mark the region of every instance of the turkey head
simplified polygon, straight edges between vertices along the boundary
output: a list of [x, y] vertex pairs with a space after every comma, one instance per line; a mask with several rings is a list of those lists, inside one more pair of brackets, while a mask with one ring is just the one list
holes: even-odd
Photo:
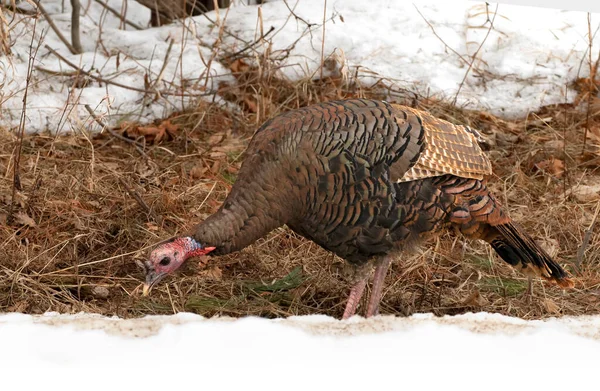
[[154, 285], [161, 281], [162, 279], [176, 270], [189, 258], [208, 254], [216, 248], [214, 247], [205, 247], [190, 237], [179, 237], [160, 245], [151, 252], [148, 260], [144, 262], [144, 266], [146, 274], [146, 282], [143, 288], [143, 295], [147, 296]]

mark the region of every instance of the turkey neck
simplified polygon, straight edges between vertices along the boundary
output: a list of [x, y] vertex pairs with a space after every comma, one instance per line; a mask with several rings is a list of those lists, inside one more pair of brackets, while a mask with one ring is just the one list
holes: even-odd
[[216, 246], [215, 255], [221, 255], [241, 250], [287, 222], [287, 215], [279, 200], [280, 196], [277, 191], [265, 192], [270, 187], [264, 183], [243, 181], [237, 181], [231, 192], [219, 210], [197, 226], [193, 238], [204, 246]]

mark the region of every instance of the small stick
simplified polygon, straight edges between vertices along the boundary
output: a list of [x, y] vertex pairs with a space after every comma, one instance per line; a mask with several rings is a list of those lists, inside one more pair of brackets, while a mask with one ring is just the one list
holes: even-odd
[[109, 126], [96, 116], [92, 108], [86, 103], [85, 107], [89, 114], [95, 121], [97, 123], [110, 134], [114, 137], [120, 140], [134, 145], [140, 154], [148, 158], [147, 154], [143, 151], [143, 147], [141, 144], [134, 140], [124, 137], [108, 127]]
[[81, 5], [79, 0], [70, 0], [72, 8], [71, 23], [71, 37], [73, 48], [77, 52], [73, 54], [80, 54], [83, 52], [80, 39], [80, 13]]
[[485, 3], [487, 18], [486, 23], [490, 22], [490, 25], [484, 38], [476, 51], [473, 55], [463, 78], [459, 86], [455, 96], [452, 103], [454, 105], [456, 105], [459, 94], [465, 82], [467, 77], [475, 62], [477, 56], [490, 34], [490, 33], [494, 26], [494, 22], [497, 14], [498, 8], [498, 4], [496, 4], [496, 8], [492, 19], [490, 21], [489, 15], [489, 7], [488, 3]]
[[143, 28], [137, 24], [128, 20], [119, 12], [101, 0], [94, 0], [101, 5], [108, 11], [121, 19], [121, 21], [137, 30], [143, 30]]
[[54, 23], [52, 19], [39, 0], [32, 0], [44, 17], [52, 29], [61, 41], [62, 41], [72, 54], [79, 54], [77, 51], [65, 37]]
[[323, 28], [322, 40], [321, 57], [320, 78], [322, 81], [323, 77], [324, 57], [324, 52], [326, 25], [326, 14], [327, 0], [325, 0], [324, 3], [323, 15], [323, 19], [322, 30]]
[[431, 29], [433, 34], [440, 40], [445, 47], [456, 55], [467, 65], [469, 65], [469, 62], [459, 53], [451, 47], [438, 35], [433, 26], [423, 15], [415, 4], [413, 4], [416, 10], [430, 28]]
[[26, 112], [27, 107], [28, 91], [30, 85], [33, 67], [40, 45], [40, 41], [34, 50], [34, 42], [37, 23], [37, 17], [34, 21], [32, 36], [29, 48], [29, 53], [26, 83], [22, 103], [22, 109], [19, 126], [19, 140], [15, 149], [15, 154], [13, 166], [13, 178], [11, 199], [6, 220], [9, 225], [13, 219], [13, 212], [16, 196], [16, 192], [22, 190], [20, 178], [20, 168], [21, 152], [25, 130], [25, 122], [27, 117]]
[[259, 37], [253, 42], [242, 49], [235, 52], [226, 56], [222, 57], [222, 60], [227, 60], [231, 58], [233, 58], [254, 47], [255, 46], [263, 40], [270, 34], [274, 31], [275, 31], [275, 27], [271, 26], [269, 30], [265, 33]]
[[593, 38], [591, 30], [591, 15], [590, 13], [587, 14], [588, 32], [588, 52], [590, 73], [589, 78], [589, 83], [590, 87], [587, 96], [586, 124], [584, 132], [584, 137], [582, 150], [581, 155], [585, 154], [587, 139], [590, 126], [590, 115], [592, 92], [594, 89], [594, 79], [592, 57]]
[[117, 177], [119, 181], [130, 195], [134, 198], [137, 202], [156, 222], [160, 224], [163, 220], [157, 216], [155, 212], [149, 207], [141, 197], [138, 192], [133, 189], [119, 176]]
[[90, 73], [82, 69], [58, 53], [58, 52], [47, 45], [45, 45], [45, 48], [57, 57], [68, 65], [82, 74], [102, 83], [113, 85], [122, 88], [138, 92], [149, 94], [159, 94], [165, 96], [172, 96], [195, 97], [207, 96], [214, 95], [211, 91], [210, 93], [194, 94], [176, 93], [165, 91], [152, 91], [145, 89], [135, 87], [126, 85], [103, 78]]
[[597, 203], [595, 213], [591, 223], [586, 231], [585, 231], [583, 240], [581, 245], [578, 251], [575, 266], [577, 270], [580, 270], [580, 266], [583, 260], [585, 251], [590, 241], [592, 232], [596, 222], [598, 216], [600, 211], [600, 199]]
[[169, 41], [169, 45], [164, 58], [163, 64], [159, 73], [156, 79], [152, 85], [152, 89], [156, 89], [157, 84], [159, 83], [162, 78], [167, 65], [170, 58], [170, 52], [171, 52], [174, 41], [175, 40], [171, 39]]

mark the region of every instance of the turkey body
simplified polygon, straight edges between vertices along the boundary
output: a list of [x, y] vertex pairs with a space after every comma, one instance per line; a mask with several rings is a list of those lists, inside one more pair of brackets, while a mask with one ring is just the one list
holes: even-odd
[[478, 145], [476, 132], [466, 127], [454, 125], [419, 110], [375, 100], [356, 99], [352, 100], [328, 102], [284, 113], [266, 122], [255, 134], [248, 148], [236, 182], [219, 211], [198, 225], [193, 236], [199, 243], [216, 247], [215, 254], [222, 254], [240, 250], [279, 226], [287, 224], [291, 229], [357, 266], [392, 255], [397, 256], [401, 251], [425, 237], [449, 228], [459, 231], [468, 237], [488, 241], [506, 262], [530, 274], [535, 274], [564, 286], [571, 286], [565, 272], [525, 233], [511, 220], [485, 185], [485, 176], [491, 174], [491, 164]]

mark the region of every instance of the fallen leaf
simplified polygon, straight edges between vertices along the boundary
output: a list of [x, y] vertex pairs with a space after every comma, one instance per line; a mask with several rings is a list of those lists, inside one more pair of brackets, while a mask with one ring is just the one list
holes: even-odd
[[563, 176], [565, 169], [565, 164], [563, 160], [552, 157], [549, 159], [541, 161], [533, 165], [539, 170], [545, 172], [557, 178], [561, 178]]
[[543, 304], [547, 311], [554, 314], [558, 314], [560, 312], [560, 308], [552, 299], [548, 298], [547, 298], [543, 300]]
[[258, 105], [255, 101], [250, 99], [251, 98], [245, 98], [244, 101], [245, 104], [248, 111], [249, 111], [252, 113], [257, 113], [258, 111]]
[[237, 59], [230, 64], [229, 67], [232, 73], [243, 73], [249, 70], [251, 66], [241, 59]]
[[121, 125], [121, 130], [124, 137], [135, 139], [144, 136], [146, 143], [158, 143], [162, 141], [169, 141], [175, 139], [179, 126], [173, 124], [167, 119], [156, 125], [135, 126], [130, 124], [125, 124]]
[[102, 299], [107, 299], [109, 296], [110, 292], [108, 288], [100, 286], [93, 286], [91, 290], [92, 295], [97, 298]]
[[481, 295], [479, 289], [476, 289], [461, 303], [465, 306], [472, 307], [480, 307], [488, 303], [486, 299], [482, 296]]
[[215, 281], [221, 281], [222, 279], [222, 271], [220, 268], [215, 266], [202, 271], [199, 274], [207, 279]]
[[208, 168], [204, 166], [200, 167], [202, 166], [195, 165], [190, 171], [190, 177], [193, 179], [199, 179], [203, 177]]
[[23, 225], [31, 227], [36, 227], [37, 225], [35, 221], [29, 216], [26, 213], [22, 212], [17, 212], [15, 215], [15, 222], [19, 224], [19, 225]]
[[216, 174], [219, 172], [221, 165], [221, 161], [216, 159], [210, 168], [210, 169], [212, 173]]
[[549, 150], [557, 151], [561, 151], [564, 149], [565, 145], [564, 141], [560, 140], [551, 140], [544, 143], [544, 147]]
[[155, 231], [153, 232], [159, 231], [159, 229], [160, 227], [155, 224], [150, 222], [146, 222], [145, 224], [148, 230], [151, 231]]
[[209, 137], [208, 136], [207, 142], [212, 146], [216, 145], [220, 143], [225, 139], [225, 135], [221, 134], [216, 134]]
[[558, 240], [551, 238], [543, 238], [536, 240], [541, 246], [551, 257], [551, 258], [555, 258], [558, 254], [560, 246]]
[[583, 202], [590, 202], [598, 200], [600, 197], [600, 183], [595, 185], [579, 185], [575, 186], [571, 189], [570, 194], [574, 196], [578, 201]]

